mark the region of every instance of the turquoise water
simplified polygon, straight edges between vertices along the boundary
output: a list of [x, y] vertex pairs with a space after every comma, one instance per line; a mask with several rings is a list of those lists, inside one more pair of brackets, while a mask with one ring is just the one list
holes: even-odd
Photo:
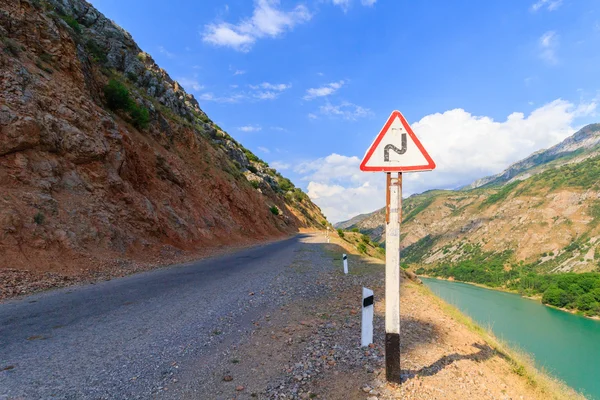
[[536, 364], [587, 396], [591, 399], [600, 400], [600, 322], [546, 307], [537, 302], [523, 298], [518, 295], [486, 289], [467, 284], [434, 279], [422, 278], [423, 282], [437, 295], [467, 314], [480, 325], [493, 331], [496, 336], [530, 354], [535, 360]]

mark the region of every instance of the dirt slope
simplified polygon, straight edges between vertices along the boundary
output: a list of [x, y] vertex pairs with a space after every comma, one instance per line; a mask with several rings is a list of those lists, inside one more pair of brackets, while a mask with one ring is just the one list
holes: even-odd
[[[303, 192], [214, 124], [189, 94], [136, 45], [131, 36], [83, 0], [0, 0], [0, 273], [4, 281], [14, 281], [13, 287], [31, 279], [44, 279], [46, 287], [83, 276], [100, 275], [112, 268], [124, 274], [137, 268], [136, 263], [162, 263], [224, 246], [245, 244], [291, 234], [302, 228], [320, 228], [325, 217]], [[106, 90], [109, 83], [117, 86], [121, 92], [109, 94]], [[123, 90], [128, 101], [118, 103]]]

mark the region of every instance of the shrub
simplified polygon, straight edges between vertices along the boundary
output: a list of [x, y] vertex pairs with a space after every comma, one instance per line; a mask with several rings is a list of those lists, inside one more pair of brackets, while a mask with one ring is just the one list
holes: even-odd
[[338, 235], [340, 238], [344, 238], [345, 234], [344, 234], [343, 230], [338, 228], [337, 231]]
[[295, 188], [295, 187], [292, 182], [288, 179], [283, 177], [278, 177], [277, 182], [282, 191], [286, 192], [291, 190]]
[[279, 208], [276, 206], [274, 205], [270, 207], [270, 210], [272, 214], [278, 216], [280, 212], [279, 213]]
[[150, 120], [149, 113], [148, 109], [142, 106], [132, 105], [130, 108], [130, 115], [132, 119], [132, 122], [135, 127], [139, 129], [145, 129], [148, 127]]
[[363, 242], [367, 245], [371, 244], [370, 243], [370, 239], [369, 236], [363, 234], [361, 237], [362, 242]]
[[358, 233], [359, 231], [359, 229], [358, 228], [354, 228], [353, 227], [352, 232]]
[[107, 60], [107, 56], [104, 50], [94, 41], [90, 39], [86, 43], [86, 49], [91, 56], [91, 57], [94, 62], [101, 63], [105, 63]]
[[127, 110], [131, 107], [132, 101], [129, 94], [127, 87], [117, 80], [112, 78], [104, 89], [104, 93], [107, 105], [110, 109], [114, 111], [121, 110]]
[[366, 254], [367, 250], [367, 248], [365, 244], [363, 243], [359, 243], [357, 246], [358, 251], [361, 253]]
[[258, 172], [257, 168], [252, 165], [249, 165], [248, 168], [249, 171], [255, 174]]
[[260, 185], [259, 181], [251, 180], [253, 181], [249, 181], [250, 183], [253, 188], [258, 189]]
[[34, 217], [34, 222], [38, 225], [40, 225], [44, 223], [45, 219], [45, 217], [43, 213], [39, 212], [37, 212]]
[[62, 15], [61, 17], [67, 24], [74, 31], [78, 34], [82, 33], [81, 27], [77, 20], [73, 17], [68, 15]]
[[6, 38], [2, 39], [2, 41], [4, 45], [4, 51], [14, 56], [14, 57], [18, 57], [21, 49], [20, 48], [17, 44], [17, 43], [10, 39]]

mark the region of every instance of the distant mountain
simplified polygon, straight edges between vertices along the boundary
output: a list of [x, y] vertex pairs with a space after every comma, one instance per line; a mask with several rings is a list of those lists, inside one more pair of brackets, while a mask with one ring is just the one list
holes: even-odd
[[[535, 154], [513, 165], [503, 173], [469, 189], [450, 191], [432, 191], [413, 196], [403, 201], [403, 222], [401, 230], [402, 259], [404, 263], [425, 267], [451, 265], [461, 262], [499, 262], [509, 268], [523, 264], [538, 272], [591, 271], [600, 270], [600, 123], [587, 126], [558, 145]], [[356, 228], [380, 242], [385, 239], [385, 210], [381, 209], [339, 224], [350, 230]]]
[[471, 189], [484, 186], [489, 186], [503, 184], [516, 178], [521, 180], [545, 169], [543, 167], [554, 161], [558, 164], [567, 162], [577, 156], [592, 156], [600, 153], [600, 123], [587, 125], [583, 128], [562, 142], [546, 150], [541, 150], [534, 153], [528, 157], [511, 165], [505, 170], [502, 173], [477, 180], [462, 189]]

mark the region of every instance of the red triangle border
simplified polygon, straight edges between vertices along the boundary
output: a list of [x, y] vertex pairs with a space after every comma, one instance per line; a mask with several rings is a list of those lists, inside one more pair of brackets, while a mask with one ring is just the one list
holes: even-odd
[[[367, 172], [403, 172], [426, 171], [435, 169], [436, 165], [432, 158], [430, 156], [414, 133], [404, 117], [399, 111], [395, 110], [391, 114], [386, 123], [365, 155], [360, 165], [360, 170]], [[384, 166], [378, 167], [367, 167], [366, 164], [370, 159], [378, 145], [387, 133], [391, 125], [397, 116], [409, 135], [423, 155], [427, 161], [428, 164], [424, 165], [401, 167], [388, 167]]]

